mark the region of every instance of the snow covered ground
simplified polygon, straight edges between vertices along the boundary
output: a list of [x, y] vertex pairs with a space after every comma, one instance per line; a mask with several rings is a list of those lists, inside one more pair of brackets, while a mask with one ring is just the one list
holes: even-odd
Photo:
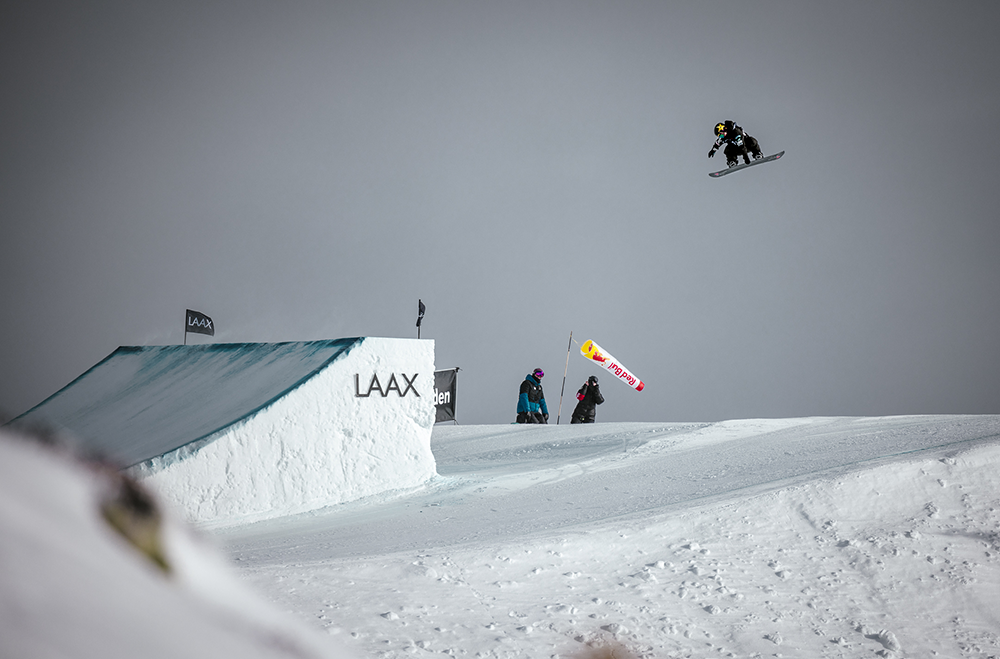
[[398, 496], [345, 505], [316, 514], [218, 532], [243, 576], [255, 589], [302, 620], [333, 635], [362, 657], [432, 656], [519, 657], [581, 656], [599, 646], [644, 657], [783, 656], [840, 657], [987, 657], [1000, 655], [1000, 568], [1000, 417], [920, 417], [751, 420], [711, 424], [598, 424], [591, 426], [438, 426], [432, 442], [440, 476], [423, 489]]
[[236, 568], [226, 566], [191, 533], [172, 523], [164, 534], [170, 575], [129, 553], [87, 502], [107, 499], [108, 485], [91, 470], [82, 474], [16, 442], [0, 440], [0, 656], [203, 657], [213, 656], [310, 657], [590, 657], [1000, 657], [1000, 416], [921, 416], [915, 417], [748, 420], [719, 423], [618, 423], [587, 426], [437, 426], [431, 440], [439, 474], [424, 486], [256, 524], [202, 529]]

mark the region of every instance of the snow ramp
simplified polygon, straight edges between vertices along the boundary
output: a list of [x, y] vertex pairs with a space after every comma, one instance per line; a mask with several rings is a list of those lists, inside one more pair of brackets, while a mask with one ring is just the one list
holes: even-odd
[[117, 463], [155, 489], [193, 522], [220, 526], [304, 512], [390, 490], [417, 486], [436, 474], [430, 439], [435, 413], [433, 402], [434, 341], [366, 337], [305, 342], [136, 347], [121, 347], [63, 389], [13, 421], [13, 425], [43, 425], [60, 429], [77, 438], [83, 451]]

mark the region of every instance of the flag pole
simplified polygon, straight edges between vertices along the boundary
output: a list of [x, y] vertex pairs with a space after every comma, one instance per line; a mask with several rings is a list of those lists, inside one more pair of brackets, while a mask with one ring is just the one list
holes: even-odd
[[184, 332], [183, 337], [184, 335], [184, 340], [183, 345], [187, 346], [186, 345], [187, 327], [187, 311], [185, 315], [184, 328]]
[[568, 370], [568, 364], [572, 343], [572, 336], [573, 332], [571, 330], [569, 337], [569, 341], [567, 351], [566, 365], [564, 369], [564, 375], [560, 397], [559, 407], [557, 415], [557, 425], [559, 424], [561, 413], [561, 409], [565, 387], [566, 378]]

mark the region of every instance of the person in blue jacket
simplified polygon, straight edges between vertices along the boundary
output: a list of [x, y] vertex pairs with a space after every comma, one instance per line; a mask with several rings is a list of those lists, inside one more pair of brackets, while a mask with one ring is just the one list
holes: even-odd
[[547, 424], [549, 416], [543, 390], [540, 384], [545, 372], [540, 368], [536, 368], [521, 382], [517, 406], [517, 423], [536, 423]]

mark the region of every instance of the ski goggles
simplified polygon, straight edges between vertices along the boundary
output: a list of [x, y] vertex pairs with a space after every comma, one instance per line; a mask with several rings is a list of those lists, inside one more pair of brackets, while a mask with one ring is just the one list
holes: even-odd
[[543, 378], [544, 377], [544, 373], [545, 372], [540, 369], [535, 369], [537, 370], [533, 371], [533, 376], [534, 376], [539, 379]]

